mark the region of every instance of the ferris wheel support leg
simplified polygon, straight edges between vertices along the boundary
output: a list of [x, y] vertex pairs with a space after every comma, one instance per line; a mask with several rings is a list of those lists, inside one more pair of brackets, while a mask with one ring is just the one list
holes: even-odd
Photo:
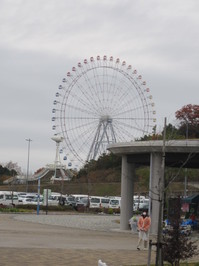
[[100, 133], [101, 123], [99, 123], [99, 124], [96, 131], [93, 141], [90, 148], [89, 152], [87, 156], [87, 161], [92, 160], [90, 159], [94, 159], [94, 154], [93, 154], [96, 149], [96, 145], [98, 144], [99, 135]]
[[121, 208], [120, 225], [120, 229], [123, 230], [128, 230], [129, 228], [129, 219], [132, 217], [133, 213], [133, 198], [134, 190], [135, 170], [135, 165], [131, 163], [131, 164], [127, 162], [127, 157], [128, 156], [124, 155], [122, 157], [122, 167], [121, 186], [121, 199], [122, 197], [121, 204]]

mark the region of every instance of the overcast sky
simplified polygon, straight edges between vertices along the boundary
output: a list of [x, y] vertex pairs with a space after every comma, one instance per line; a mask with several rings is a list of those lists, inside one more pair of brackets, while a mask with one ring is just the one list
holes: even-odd
[[55, 143], [50, 139], [53, 135], [51, 119], [52, 115], [53, 101], [59, 85], [62, 79], [68, 71], [86, 58], [107, 55], [124, 60], [139, 72], [150, 87], [157, 114], [157, 127], [161, 129], [165, 116], [170, 123], [175, 117], [175, 111], [187, 104], [198, 104], [199, 94], [199, 76], [198, 72], [199, 66], [199, 0], [193, 0], [121, 0], [75, 0], [71, 1], [63, 0], [0, 0], [0, 82], [1, 92], [0, 115], [1, 134], [0, 143], [0, 163], [5, 163], [9, 161], [17, 162], [25, 173], [27, 166], [28, 143], [25, 139], [29, 138], [33, 140], [30, 146], [30, 170], [33, 172], [49, 163], [53, 163], [55, 156]]

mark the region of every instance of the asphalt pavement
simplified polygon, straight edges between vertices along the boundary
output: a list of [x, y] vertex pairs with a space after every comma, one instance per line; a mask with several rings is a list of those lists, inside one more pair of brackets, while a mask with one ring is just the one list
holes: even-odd
[[[119, 216], [88, 215], [56, 214], [41, 215], [31, 214], [0, 214], [0, 265], [5, 266], [16, 265], [14, 266], [32, 265], [40, 266], [44, 265], [53, 266], [71, 265], [76, 266], [92, 266], [97, 265], [99, 259], [107, 263], [107, 266], [120, 266], [143, 265], [147, 265], [148, 255], [148, 251], [137, 251], [137, 234], [132, 234], [130, 230], [126, 232], [119, 231]], [[155, 251], [152, 251], [151, 261], [155, 262]], [[199, 261], [199, 258], [195, 258], [195, 261]]]

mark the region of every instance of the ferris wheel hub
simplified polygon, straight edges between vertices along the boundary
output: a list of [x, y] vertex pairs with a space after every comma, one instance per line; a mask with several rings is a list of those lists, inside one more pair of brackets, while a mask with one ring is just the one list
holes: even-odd
[[112, 118], [108, 115], [103, 115], [105, 116], [101, 116], [100, 121], [101, 122], [106, 122], [111, 123], [112, 122]]

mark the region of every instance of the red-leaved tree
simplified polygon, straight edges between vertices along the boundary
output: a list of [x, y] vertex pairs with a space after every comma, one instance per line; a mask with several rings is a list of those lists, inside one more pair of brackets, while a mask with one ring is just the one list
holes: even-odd
[[179, 130], [185, 137], [190, 138], [199, 138], [199, 105], [195, 105], [190, 104], [183, 106], [180, 110], [176, 111], [175, 115], [178, 120], [180, 121], [180, 125]]

